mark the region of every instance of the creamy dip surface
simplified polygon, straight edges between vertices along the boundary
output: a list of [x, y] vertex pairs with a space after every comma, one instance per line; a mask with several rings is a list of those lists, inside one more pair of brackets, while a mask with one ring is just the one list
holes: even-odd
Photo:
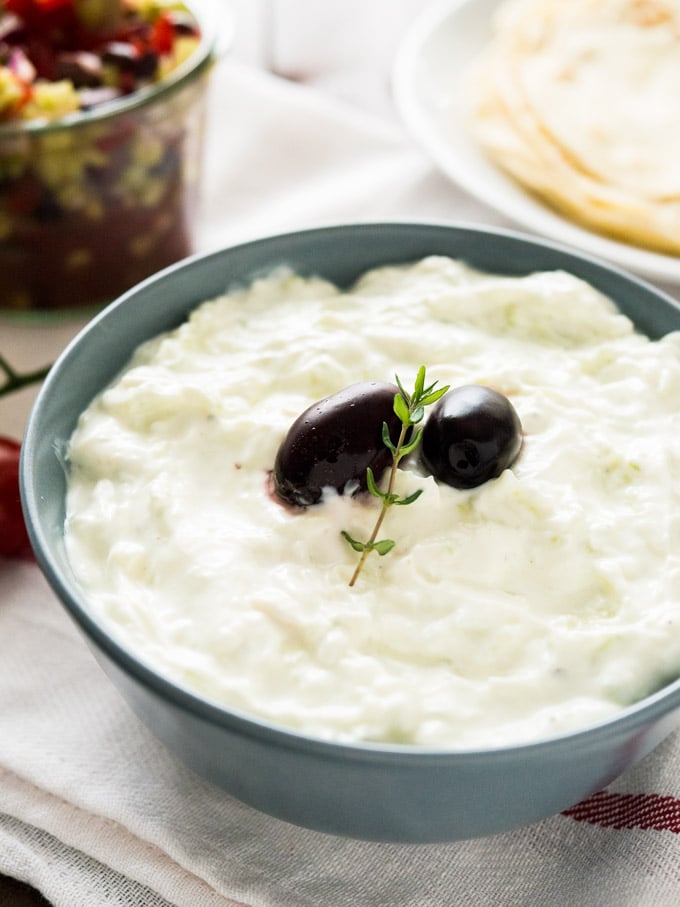
[[[485, 275], [444, 257], [430, 257], [412, 265], [373, 269], [349, 291], [283, 270], [200, 306], [180, 329], [142, 345], [123, 374], [84, 413], [70, 442], [66, 532], [67, 553], [94, 612], [104, 618], [116, 637], [161, 673], [218, 703], [315, 736], [343, 741], [378, 741], [451, 748], [485, 747], [540, 739], [605, 719], [680, 675], [680, 332], [650, 342], [596, 290], [566, 272], [538, 273], [521, 278]], [[339, 533], [367, 539], [377, 516], [377, 500], [328, 493], [321, 504], [297, 512], [274, 499], [267, 484], [278, 447], [292, 422], [308, 405], [357, 381], [401, 379], [407, 389], [424, 363], [429, 382], [491, 385], [509, 397], [522, 420], [524, 439], [520, 457], [498, 478], [465, 492], [438, 483], [414, 463], [398, 474], [397, 491], [425, 490], [414, 504], [389, 510], [382, 533], [397, 543], [385, 558], [371, 553], [355, 587], [347, 586], [358, 557]]]

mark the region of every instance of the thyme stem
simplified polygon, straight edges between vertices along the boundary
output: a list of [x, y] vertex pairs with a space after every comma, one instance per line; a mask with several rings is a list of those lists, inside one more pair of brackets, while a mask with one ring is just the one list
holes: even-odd
[[49, 371], [52, 366], [47, 366], [25, 373], [20, 373], [15, 370], [4, 357], [0, 353], [0, 372], [4, 373], [5, 377], [5, 381], [0, 385], [0, 397], [18, 390], [24, 387], [44, 380]]
[[383, 423], [383, 442], [393, 456], [386, 492], [381, 491], [377, 486], [372, 470], [367, 468], [367, 486], [370, 493], [381, 500], [381, 507], [372, 531], [366, 542], [359, 541], [343, 530], [341, 534], [354, 550], [361, 555], [349, 583], [350, 587], [354, 586], [370, 552], [375, 551], [381, 556], [390, 552], [396, 543], [391, 539], [378, 540], [378, 536], [387, 512], [394, 505], [410, 505], [420, 496], [422, 488], [401, 499], [394, 491], [398, 467], [402, 458], [415, 450], [420, 442], [423, 429], [417, 429], [413, 437], [409, 438], [410, 431], [422, 421], [425, 407], [441, 398], [450, 386], [435, 390], [436, 382], [425, 388], [425, 367], [421, 365], [416, 378], [413, 392], [409, 394], [404, 389], [397, 375], [395, 378], [399, 393], [395, 394], [393, 408], [401, 423], [401, 429], [396, 446], [391, 440], [387, 423]]
[[402, 447], [404, 443], [408, 429], [408, 425], [402, 425], [399, 440], [396, 446], [396, 450], [392, 455], [392, 462], [386, 495], [382, 502], [382, 506], [372, 532], [367, 543], [362, 552], [349, 584], [350, 588], [354, 585], [363, 567], [367, 557], [373, 547], [385, 517], [390, 505], [388, 502], [393, 493], [396, 477], [398, 464], [401, 457], [398, 453]]

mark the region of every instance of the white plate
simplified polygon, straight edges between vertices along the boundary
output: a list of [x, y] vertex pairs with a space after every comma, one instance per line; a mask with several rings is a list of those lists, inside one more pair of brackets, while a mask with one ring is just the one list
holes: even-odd
[[465, 127], [462, 98], [462, 83], [465, 70], [491, 38], [491, 18], [502, 0], [446, 0], [427, 8], [409, 29], [401, 43], [396, 56], [393, 73], [394, 99], [402, 119], [411, 133], [442, 171], [463, 188], [494, 209], [534, 232], [570, 245], [653, 279], [680, 284], [680, 258], [652, 252], [598, 235], [570, 222], [536, 200], [490, 162], [476, 144]]

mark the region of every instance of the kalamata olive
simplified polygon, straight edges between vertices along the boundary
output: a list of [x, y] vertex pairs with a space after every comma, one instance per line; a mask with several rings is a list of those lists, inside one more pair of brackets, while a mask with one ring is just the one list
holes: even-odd
[[147, 50], [139, 56], [135, 70], [135, 74], [139, 79], [146, 80], [151, 79], [155, 74], [158, 68], [159, 59], [157, 53], [151, 50]]
[[57, 79], [69, 79], [76, 88], [90, 88], [100, 86], [102, 82], [102, 63], [100, 57], [93, 53], [85, 51], [77, 51], [73, 52], [62, 52], [57, 55], [55, 61], [55, 74]]
[[423, 431], [421, 457], [424, 464], [436, 479], [456, 488], [472, 488], [498, 476], [515, 461], [522, 444], [522, 429], [518, 415], [510, 401], [502, 394], [491, 388], [479, 385], [466, 385], [449, 391], [434, 406]]
[[136, 69], [138, 59], [140, 55], [138, 50], [133, 44], [122, 41], [111, 41], [106, 44], [101, 53], [101, 57], [104, 64], [108, 64], [117, 67], [119, 70], [134, 73]]
[[150, 49], [140, 51], [134, 44], [121, 41], [110, 41], [104, 47], [102, 53], [102, 60], [105, 65], [115, 67], [118, 73], [118, 87], [122, 88], [126, 93], [135, 89], [137, 80], [146, 81], [152, 78], [157, 71], [159, 58], [156, 52]]
[[402, 424], [393, 411], [393, 401], [399, 389], [391, 383], [368, 381], [354, 384], [313, 404], [294, 421], [279, 448], [274, 467], [274, 483], [277, 494], [285, 501], [300, 506], [307, 506], [320, 502], [323, 488], [333, 488], [340, 494], [350, 490], [354, 492], [366, 489], [366, 471], [369, 466], [378, 480], [391, 461], [391, 454], [382, 441], [382, 424], [387, 423], [391, 439], [396, 443]]

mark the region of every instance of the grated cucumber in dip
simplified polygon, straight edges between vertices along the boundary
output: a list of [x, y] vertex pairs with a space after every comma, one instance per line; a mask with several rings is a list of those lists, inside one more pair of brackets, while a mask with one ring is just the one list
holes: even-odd
[[[539, 273], [519, 278], [483, 274], [447, 257], [430, 257], [411, 265], [376, 268], [348, 291], [283, 270], [200, 306], [178, 330], [144, 344], [123, 374], [84, 413], [70, 442], [66, 537], [67, 553], [93, 610], [127, 647], [168, 677], [219, 703], [308, 734], [341, 741], [383, 741], [451, 748], [485, 747], [544, 738], [612, 716], [680, 674], [680, 332], [652, 343], [592, 287], [565, 272]], [[486, 384], [504, 392], [520, 415], [525, 439], [519, 459], [499, 477], [464, 492], [438, 483], [415, 462], [398, 473], [397, 490], [404, 495], [424, 489], [416, 503], [389, 511], [387, 531], [398, 542], [388, 557], [369, 557], [358, 585], [348, 588], [356, 557], [339, 532], [365, 539], [375, 521], [376, 500], [328, 493], [322, 503], [302, 511], [286, 508], [269, 493], [268, 475], [290, 423], [310, 404], [356, 381], [401, 379], [409, 387], [422, 363], [440, 385]]]

